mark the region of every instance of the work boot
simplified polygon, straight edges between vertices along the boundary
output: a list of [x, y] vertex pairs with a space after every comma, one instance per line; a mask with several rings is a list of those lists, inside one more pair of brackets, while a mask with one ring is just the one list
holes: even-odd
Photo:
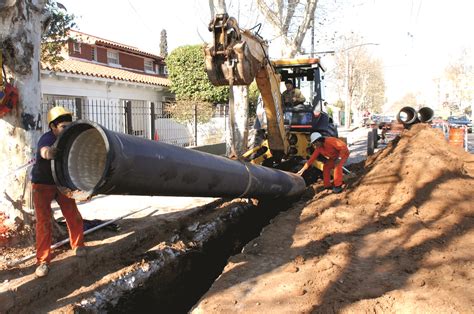
[[87, 255], [87, 250], [85, 246], [79, 246], [74, 249], [74, 255], [78, 257], [83, 257]]
[[336, 186], [333, 188], [333, 192], [337, 194], [341, 193], [343, 190], [342, 186]]
[[36, 268], [35, 273], [37, 277], [44, 277], [48, 274], [49, 270], [49, 267], [47, 263], [42, 263]]

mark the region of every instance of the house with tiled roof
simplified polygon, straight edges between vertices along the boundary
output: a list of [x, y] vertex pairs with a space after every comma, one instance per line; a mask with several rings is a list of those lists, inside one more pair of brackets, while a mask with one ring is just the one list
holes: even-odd
[[[169, 90], [170, 82], [167, 77], [166, 66], [163, 58], [157, 55], [143, 51], [138, 48], [104, 39], [77, 31], [70, 31], [71, 39], [63, 52], [64, 60], [54, 66], [46, 64], [41, 64], [41, 80], [43, 115], [44, 121], [47, 112], [52, 106], [61, 105], [70, 109], [74, 114], [76, 119], [86, 119], [94, 121], [111, 130], [130, 134], [146, 138], [153, 138], [155, 133], [155, 121], [163, 111], [164, 103], [174, 98]], [[43, 129], [48, 128], [43, 120]]]

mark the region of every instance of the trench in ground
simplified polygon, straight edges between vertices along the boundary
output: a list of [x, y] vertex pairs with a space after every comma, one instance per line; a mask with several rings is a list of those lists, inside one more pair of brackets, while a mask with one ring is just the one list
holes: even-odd
[[[184, 256], [175, 260], [152, 276], [141, 286], [124, 295], [114, 306], [109, 305], [106, 312], [117, 313], [127, 313], [134, 312], [147, 313], [151, 312], [176, 313], [187, 313], [209, 289], [213, 283], [223, 271], [229, 257], [240, 252], [247, 243], [258, 236], [266, 225], [281, 212], [290, 208], [292, 202], [288, 200], [276, 200], [270, 201], [260, 201], [258, 205], [253, 205], [242, 215], [230, 221], [221, 235], [208, 241], [198, 250], [190, 252]], [[153, 255], [143, 257], [148, 261], [153, 260]]]

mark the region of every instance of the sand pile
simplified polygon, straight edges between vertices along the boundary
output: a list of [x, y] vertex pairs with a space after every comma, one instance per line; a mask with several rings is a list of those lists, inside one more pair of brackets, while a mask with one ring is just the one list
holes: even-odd
[[403, 133], [400, 139], [389, 144], [387, 148], [370, 157], [366, 162], [363, 177], [353, 186], [354, 190], [348, 194], [353, 204], [376, 204], [383, 207], [397, 207], [409, 204], [417, 206], [427, 202], [447, 201], [447, 196], [455, 202], [457, 200], [462, 201], [462, 196], [468, 192], [474, 193], [473, 177], [474, 156], [464, 151], [460, 148], [449, 146], [440, 130], [431, 128], [426, 125], [418, 124]]

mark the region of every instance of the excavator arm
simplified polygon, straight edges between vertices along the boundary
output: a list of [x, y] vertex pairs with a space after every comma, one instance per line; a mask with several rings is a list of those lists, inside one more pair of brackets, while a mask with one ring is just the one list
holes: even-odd
[[[248, 30], [240, 29], [236, 20], [225, 13], [215, 15], [208, 28], [213, 34], [213, 42], [205, 47], [205, 64], [207, 74], [212, 84], [216, 86], [229, 85], [232, 94], [232, 85], [250, 85], [255, 79], [262, 98], [267, 120], [267, 133], [268, 145], [273, 154], [286, 154], [288, 147], [285, 130], [280, 87], [280, 76], [275, 71], [268, 57], [268, 45], [262, 38]], [[233, 106], [231, 94], [231, 102], [229, 106]], [[231, 108], [231, 122], [233, 110]]]

